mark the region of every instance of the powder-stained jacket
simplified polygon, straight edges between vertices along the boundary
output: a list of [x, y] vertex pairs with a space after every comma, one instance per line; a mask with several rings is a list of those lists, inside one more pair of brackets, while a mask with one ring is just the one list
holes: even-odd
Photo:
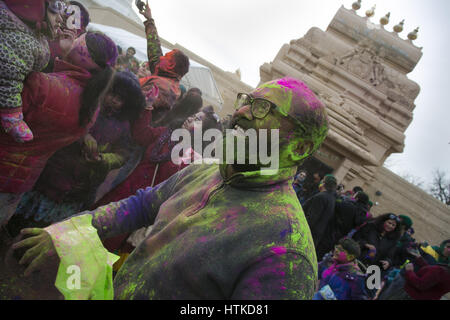
[[450, 292], [450, 269], [444, 265], [428, 265], [426, 261], [422, 258], [415, 259], [416, 264], [421, 267], [419, 271], [416, 272], [412, 271], [407, 271], [405, 274], [405, 279], [406, 281], [404, 287], [405, 291], [415, 300], [440, 300], [442, 296]]
[[[333, 292], [337, 300], [367, 300], [368, 298], [365, 282], [366, 282], [366, 277], [354, 263], [333, 265], [332, 254], [327, 254], [319, 264], [319, 279], [320, 281], [319, 290], [323, 288], [324, 286], [329, 285]], [[319, 291], [314, 295], [314, 300], [323, 300]]]
[[48, 43], [45, 37], [40, 37], [16, 16], [6, 5], [3, 1], [0, 1], [0, 99], [0, 109], [21, 107], [22, 103], [21, 95], [24, 80], [29, 73], [33, 71], [41, 71], [48, 63], [50, 56]]
[[24, 144], [16, 142], [4, 132], [0, 132], [0, 193], [23, 193], [32, 189], [45, 166], [47, 161], [57, 150], [71, 144], [83, 136], [92, 125], [92, 122], [84, 128], [79, 126], [79, 114], [81, 94], [91, 75], [88, 71], [58, 59], [55, 64], [55, 73], [47, 74], [34, 72], [27, 78], [22, 96], [24, 117], [34, 134], [34, 140]]
[[309, 228], [291, 184], [295, 169], [280, 169], [276, 176], [261, 176], [259, 172], [238, 173], [225, 180], [225, 169], [216, 165], [191, 165], [154, 188], [141, 189], [133, 197], [84, 213], [93, 214], [93, 224], [102, 239], [153, 224], [153, 230], [128, 258], [114, 279], [115, 299], [312, 299], [317, 282], [317, 261]]
[[149, 64], [149, 68], [152, 74], [152, 75], [146, 78], [142, 86], [144, 88], [151, 85], [157, 86], [159, 90], [159, 94], [157, 99], [152, 106], [156, 109], [162, 108], [170, 110], [175, 102], [181, 96], [180, 81], [183, 75], [179, 74], [175, 71], [175, 60], [168, 64], [167, 63], [161, 64], [160, 60], [163, 54], [158, 33], [153, 18], [144, 22], [147, 41], [147, 52]]

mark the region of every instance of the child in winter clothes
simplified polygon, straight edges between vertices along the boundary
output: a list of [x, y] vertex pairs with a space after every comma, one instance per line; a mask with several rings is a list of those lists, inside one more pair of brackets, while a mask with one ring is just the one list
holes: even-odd
[[319, 277], [320, 283], [318, 291], [312, 300], [367, 300], [367, 295], [365, 285], [365, 275], [359, 269], [355, 260], [360, 254], [360, 249], [358, 244], [353, 239], [345, 238], [339, 241], [335, 248], [334, 253], [325, 255], [323, 260], [319, 264]]
[[52, 38], [58, 35], [62, 21], [61, 12], [65, 6], [64, 1], [54, 0], [5, 0], [0, 2], [0, 55], [1, 59], [0, 70], [0, 121], [2, 129], [14, 140], [21, 143], [33, 140], [33, 134], [30, 128], [24, 120], [21, 94], [23, 90], [25, 78], [33, 71], [41, 71], [47, 66], [50, 56], [47, 37]]
[[74, 40], [65, 60], [56, 60], [55, 67], [55, 73], [47, 74], [39, 72], [33, 72], [27, 77], [22, 95], [24, 114], [29, 124], [33, 126], [35, 135], [34, 140], [25, 144], [16, 142], [6, 133], [0, 132], [0, 225], [5, 224], [14, 212], [23, 193], [31, 190], [42, 172], [49, 158], [58, 150], [73, 143], [86, 134], [95, 121], [100, 98], [106, 89], [113, 74], [112, 67], [117, 59], [117, 48], [113, 41], [101, 33], [89, 32]]

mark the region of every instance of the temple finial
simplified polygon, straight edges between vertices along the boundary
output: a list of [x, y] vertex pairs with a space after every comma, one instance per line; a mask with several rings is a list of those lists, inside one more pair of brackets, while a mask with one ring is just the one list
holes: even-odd
[[387, 25], [389, 23], [390, 13], [390, 12], [388, 13], [383, 17], [380, 19], [380, 24], [383, 26]]
[[404, 28], [404, 24], [405, 20], [403, 19], [399, 24], [395, 25], [393, 29], [396, 33], [400, 33], [402, 32]]
[[408, 39], [412, 41], [417, 39], [418, 38], [418, 34], [419, 28], [418, 26], [416, 29], [408, 34]]
[[359, 1], [353, 3], [352, 6], [353, 10], [356, 11], [360, 9], [361, 7], [361, 0], [357, 0]]
[[366, 17], [370, 18], [370, 17], [374, 16], [376, 7], [376, 5], [374, 5], [371, 9], [366, 11]]

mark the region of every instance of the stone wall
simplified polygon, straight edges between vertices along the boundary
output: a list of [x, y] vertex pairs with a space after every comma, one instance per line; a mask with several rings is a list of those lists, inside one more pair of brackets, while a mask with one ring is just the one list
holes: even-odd
[[[414, 223], [413, 227], [416, 232], [414, 236], [418, 241], [426, 241], [434, 245], [440, 244], [444, 240], [450, 238], [450, 208], [428, 194], [416, 186], [411, 184], [386, 168], [380, 167], [375, 176], [375, 180], [369, 185], [362, 186], [373, 202], [377, 202], [380, 204], [372, 208], [372, 214], [377, 215], [390, 212], [398, 214], [404, 214], [410, 216]], [[382, 196], [376, 196], [376, 191], [381, 191]]]

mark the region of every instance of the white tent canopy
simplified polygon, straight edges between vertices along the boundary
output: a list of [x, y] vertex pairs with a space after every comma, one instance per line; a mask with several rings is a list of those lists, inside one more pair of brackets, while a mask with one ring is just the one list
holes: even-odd
[[[217, 107], [221, 109], [223, 104], [223, 100], [218, 89], [211, 70], [207, 67], [190, 59], [190, 69], [180, 82], [188, 89], [195, 87], [199, 88], [203, 92], [203, 97], [213, 103]], [[147, 61], [147, 43], [146, 39], [124, 30], [114, 27], [94, 23], [90, 23], [88, 29], [102, 32], [109, 36], [125, 53], [128, 47], [134, 47], [136, 50], [136, 58], [141, 61]], [[162, 48], [164, 54], [171, 50], [163, 47]]]

